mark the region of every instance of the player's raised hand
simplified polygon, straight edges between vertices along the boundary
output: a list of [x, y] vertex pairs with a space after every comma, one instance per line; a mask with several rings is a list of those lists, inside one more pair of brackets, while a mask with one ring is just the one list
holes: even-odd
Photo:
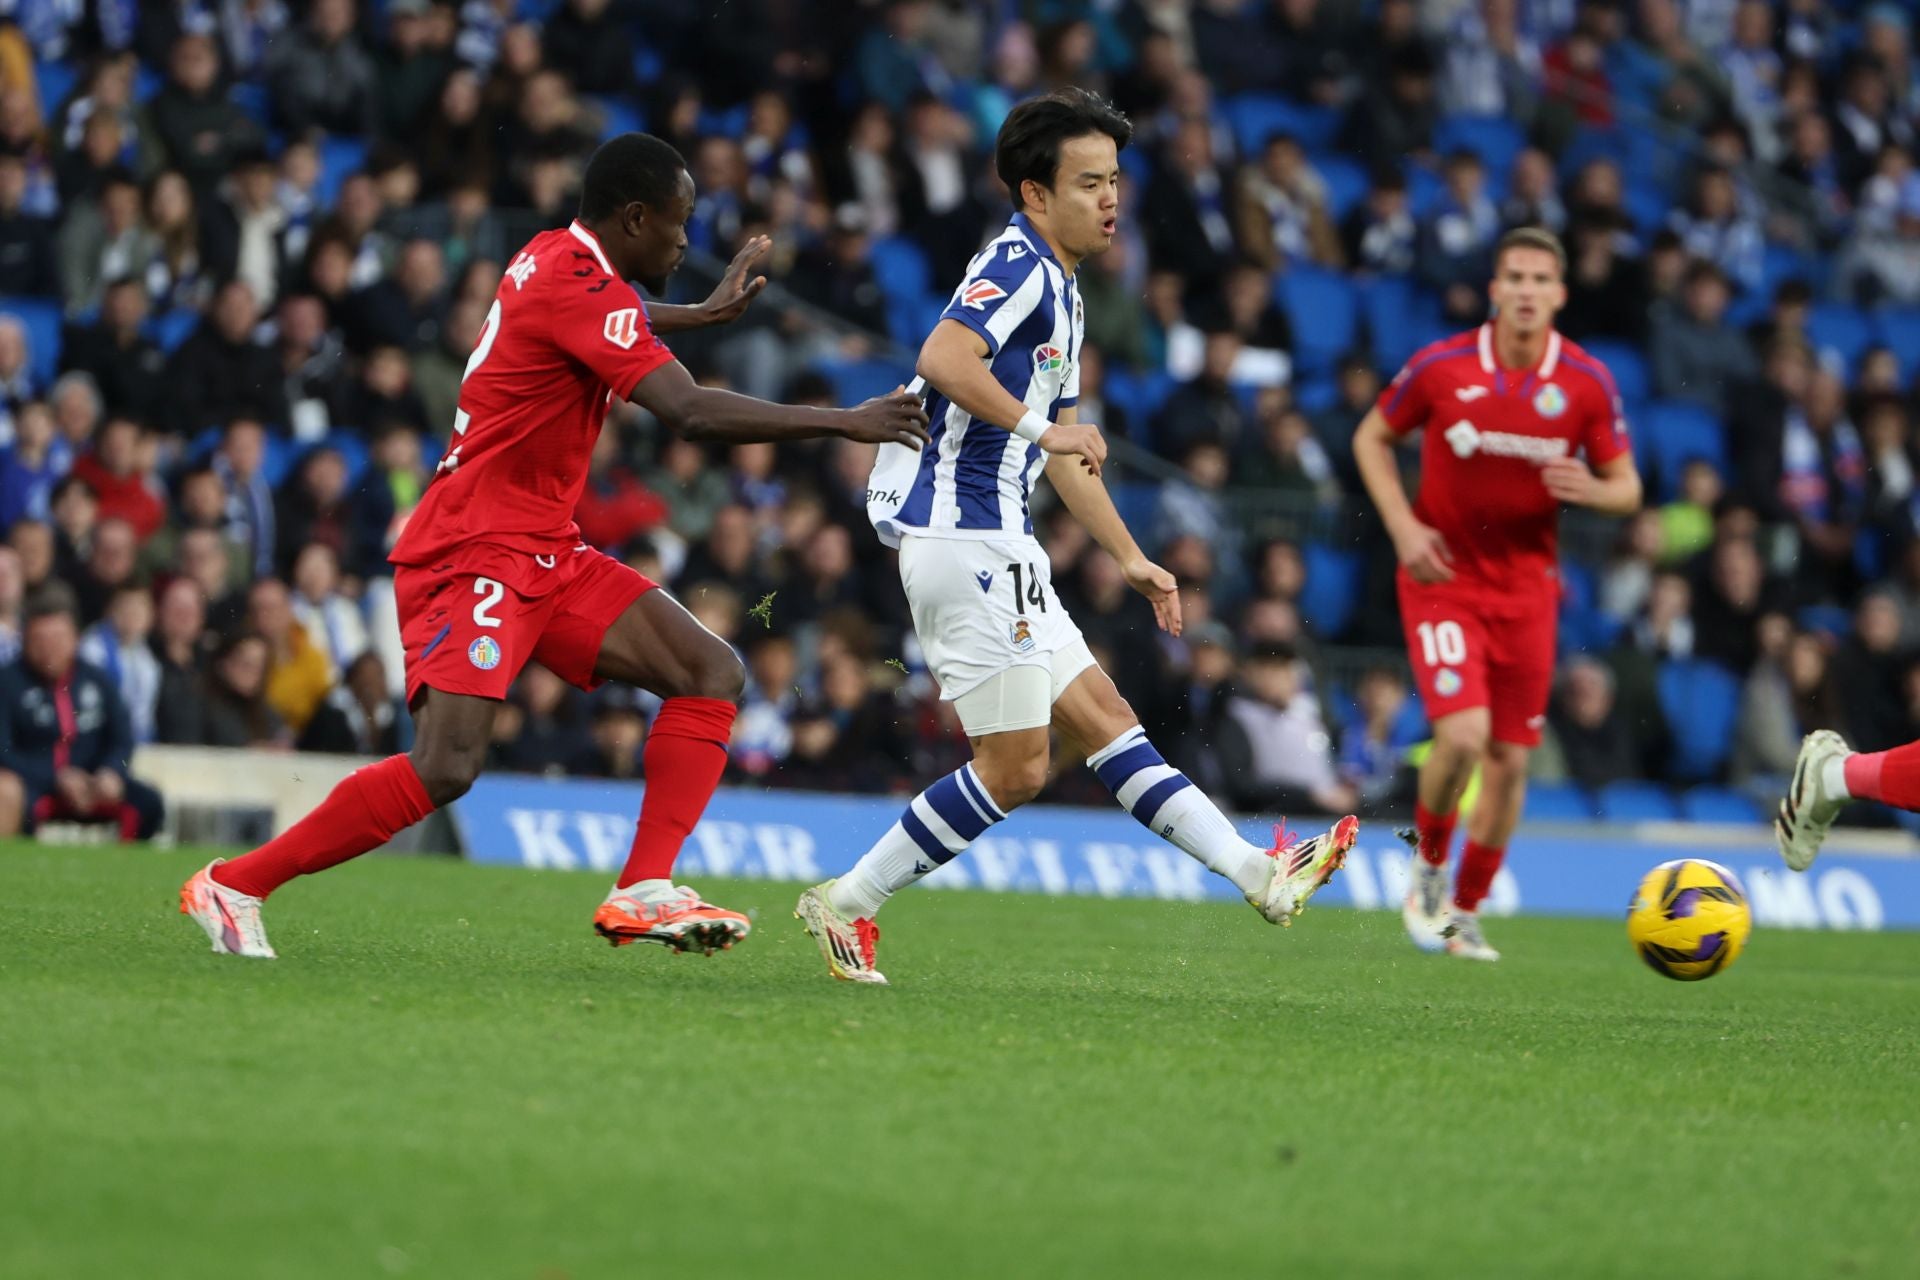
[[1156, 621], [1162, 630], [1177, 638], [1183, 630], [1182, 606], [1176, 578], [1172, 573], [1142, 555], [1122, 564], [1123, 575], [1130, 586], [1149, 600], [1152, 605]]
[[738, 318], [768, 283], [764, 275], [748, 278], [754, 264], [772, 247], [769, 236], [759, 235], [749, 239], [735, 256], [719, 283], [702, 305], [712, 323], [726, 323]]
[[1089, 423], [1063, 424], [1056, 423], [1042, 434], [1038, 442], [1043, 451], [1057, 455], [1078, 455], [1086, 469], [1096, 476], [1100, 475], [1107, 453], [1107, 446], [1097, 426]]
[[1598, 491], [1599, 481], [1583, 460], [1565, 457], [1551, 460], [1541, 467], [1541, 478], [1549, 493], [1562, 504], [1591, 505]]
[[1397, 558], [1416, 582], [1428, 584], [1452, 581], [1454, 574], [1451, 565], [1452, 557], [1443, 537], [1437, 530], [1417, 520], [1409, 520], [1404, 528], [1392, 533]]
[[842, 413], [845, 424], [841, 433], [847, 438], [866, 443], [896, 443], [919, 449], [928, 441], [928, 417], [920, 397], [897, 386], [892, 393], [872, 398]]

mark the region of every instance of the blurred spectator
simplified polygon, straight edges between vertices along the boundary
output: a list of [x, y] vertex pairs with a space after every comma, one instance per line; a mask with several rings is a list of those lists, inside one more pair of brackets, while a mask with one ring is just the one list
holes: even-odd
[[1331, 459], [1306, 416], [1290, 406], [1263, 415], [1258, 450], [1241, 458], [1234, 466], [1233, 480], [1236, 485], [1256, 486], [1280, 492], [1311, 495], [1328, 502], [1338, 497], [1340, 488]]
[[25, 327], [17, 318], [11, 315], [0, 315], [0, 419], [10, 420], [24, 404], [36, 398], [39, 388], [35, 385]]
[[6, 291], [15, 295], [57, 298], [61, 292], [55, 252], [55, 232], [51, 221], [27, 210], [28, 172], [24, 157], [0, 148], [0, 277], [7, 281]]
[[277, 312], [275, 353], [288, 406], [288, 428], [297, 440], [321, 438], [338, 422], [348, 405], [350, 389], [345, 350], [336, 335], [326, 327], [326, 311], [318, 298], [308, 294], [292, 294], [283, 298]]
[[96, 439], [94, 449], [73, 461], [71, 474], [85, 482], [97, 498], [100, 520], [113, 519], [125, 522], [136, 542], [143, 542], [161, 527], [165, 520], [165, 506], [155, 489], [156, 483], [146, 469], [147, 446], [146, 433], [139, 422], [129, 417], [114, 415], [105, 420]]
[[76, 581], [83, 563], [90, 557], [99, 514], [97, 498], [85, 481], [69, 473], [55, 483], [50, 498], [51, 520], [55, 533], [55, 574], [68, 583]]
[[13, 661], [18, 655], [20, 647], [26, 584], [21, 555], [10, 545], [0, 545], [0, 665]]
[[1655, 576], [1644, 610], [1631, 629], [1632, 645], [1641, 653], [1657, 658], [1684, 659], [1694, 655], [1695, 629], [1691, 614], [1694, 593], [1688, 578], [1677, 572], [1663, 572]]
[[1168, 142], [1155, 176], [1146, 187], [1139, 214], [1155, 263], [1178, 272], [1197, 287], [1207, 287], [1223, 274], [1235, 250], [1231, 205], [1215, 154], [1212, 131], [1203, 120], [1186, 120]]
[[1755, 627], [1761, 615], [1772, 607], [1775, 594], [1767, 586], [1760, 556], [1750, 540], [1735, 538], [1719, 542], [1709, 553], [1706, 578], [1691, 613], [1697, 630], [1695, 649], [1698, 656], [1718, 662], [1739, 674], [1745, 674], [1752, 666], [1757, 653]]
[[162, 677], [161, 664], [149, 643], [154, 621], [154, 599], [145, 587], [127, 580], [113, 591], [101, 620], [90, 626], [80, 640], [79, 657], [100, 671], [114, 684], [126, 708], [135, 745], [154, 741], [157, 709]]
[[1889, 750], [1915, 738], [1901, 689], [1906, 663], [1900, 648], [1900, 613], [1891, 595], [1873, 590], [1862, 596], [1854, 612], [1853, 634], [1840, 644], [1833, 663], [1846, 738], [1855, 750], [1871, 752]]
[[1683, 464], [1679, 494], [1676, 500], [1661, 507], [1658, 514], [1662, 534], [1663, 558], [1670, 563], [1689, 560], [1709, 546], [1713, 537], [1713, 514], [1720, 506], [1723, 495], [1723, 485], [1720, 475], [1710, 462], [1695, 458]]
[[158, 665], [154, 720], [154, 739], [161, 742], [180, 743], [198, 741], [199, 703], [206, 660], [213, 640], [205, 625], [205, 594], [197, 581], [183, 575], [168, 582], [159, 595], [150, 647]]
[[434, 17], [435, 6], [425, 0], [389, 0], [385, 8], [387, 22], [386, 39], [375, 60], [376, 120], [378, 131], [389, 138], [413, 138], [425, 112], [456, 65], [451, 46], [452, 28]]
[[1335, 268], [1341, 264], [1342, 255], [1338, 236], [1330, 216], [1326, 183], [1311, 164], [1297, 138], [1278, 133], [1267, 140], [1258, 167], [1243, 168], [1236, 192], [1236, 224], [1243, 253], [1264, 271], [1270, 272], [1291, 262], [1308, 261]]
[[1737, 779], [1755, 778], [1761, 785], [1775, 790], [1792, 770], [1803, 735], [1821, 729], [1843, 731], [1842, 704], [1832, 675], [1827, 648], [1819, 636], [1804, 632], [1794, 633], [1784, 618], [1774, 614], [1774, 620], [1759, 632], [1761, 658], [1746, 682], [1736, 727], [1731, 773]]
[[1700, 260], [1689, 267], [1680, 309], [1664, 304], [1654, 310], [1652, 340], [1654, 391], [1660, 397], [1699, 405], [1718, 415], [1724, 414], [1727, 388], [1758, 373], [1748, 340], [1725, 322], [1725, 314], [1732, 295], [1723, 272], [1712, 261]]
[[210, 746], [241, 747], [253, 750], [283, 750], [291, 745], [291, 736], [264, 694], [271, 653], [267, 641], [253, 632], [239, 631], [230, 635], [215, 651], [207, 667], [200, 694], [171, 727], [176, 736], [169, 738], [164, 730], [161, 739]]
[[1349, 212], [1342, 229], [1345, 260], [1356, 270], [1383, 275], [1406, 275], [1415, 268], [1419, 230], [1411, 211], [1405, 179], [1395, 172], [1376, 175], [1364, 201]]
[[165, 147], [171, 166], [185, 175], [203, 200], [209, 198], [228, 172], [236, 157], [263, 144], [257, 125], [221, 91], [219, 54], [212, 37], [204, 34], [184, 34], [174, 42], [170, 55], [167, 81], [149, 107], [157, 134]]
[[430, 349], [438, 342], [446, 305], [447, 287], [444, 257], [440, 245], [425, 239], [414, 239], [403, 245], [394, 273], [352, 295], [353, 316], [348, 331], [358, 334], [361, 346], [395, 346], [412, 353]]
[[1583, 787], [1596, 789], [1615, 782], [1643, 776], [1644, 768], [1637, 756], [1634, 738], [1615, 701], [1614, 677], [1604, 664], [1584, 656], [1571, 660], [1563, 670], [1548, 711], [1553, 749], [1557, 750], [1564, 774]]
[[1438, 120], [1434, 84], [1435, 69], [1432, 55], [1422, 45], [1414, 44], [1403, 47], [1385, 66], [1386, 82], [1383, 93], [1377, 84], [1359, 99], [1349, 120], [1349, 144], [1376, 173], [1398, 165], [1404, 157], [1422, 161], [1432, 157], [1434, 130]]
[[338, 450], [322, 446], [308, 453], [282, 488], [276, 506], [274, 523], [276, 540], [275, 571], [293, 581], [295, 561], [310, 546], [321, 545], [339, 559], [349, 550], [353, 534], [353, 516], [349, 499], [347, 465]]
[[132, 527], [122, 518], [102, 518], [95, 527], [85, 553], [84, 565], [66, 576], [75, 590], [78, 604], [78, 619], [82, 625], [90, 625], [103, 617], [112, 597], [125, 587], [137, 585], [137, 540]]
[[1359, 804], [1376, 806], [1410, 799], [1415, 776], [1405, 757], [1420, 735], [1408, 718], [1410, 692], [1405, 678], [1395, 669], [1374, 666], [1362, 674], [1355, 696], [1354, 716], [1343, 729], [1338, 760], [1339, 779], [1357, 793]]
[[831, 234], [822, 247], [801, 252], [786, 283], [799, 295], [835, 315], [873, 333], [887, 331], [887, 305], [870, 261], [870, 243], [864, 214], [857, 205], [846, 205], [836, 212]]
[[376, 124], [377, 89], [375, 67], [355, 34], [356, 17], [352, 0], [313, 0], [304, 23], [281, 32], [271, 41], [266, 60], [266, 80], [275, 87], [272, 99], [276, 126], [296, 135], [315, 128], [334, 134], [363, 135], [372, 133]]
[[1458, 7], [1444, 39], [1445, 55], [1439, 87], [1441, 109], [1450, 115], [1501, 117], [1524, 123], [1530, 119], [1542, 70], [1541, 52], [1532, 39], [1520, 29], [1518, 0], [1482, 0]]
[[1255, 645], [1241, 665], [1238, 689], [1226, 704], [1216, 743], [1232, 804], [1245, 811], [1342, 812], [1351, 808], [1356, 798], [1353, 788], [1339, 779], [1334, 768], [1331, 742], [1316, 697], [1304, 691], [1301, 664], [1292, 646], [1277, 642]]
[[116, 824], [123, 840], [148, 838], [158, 828], [163, 808], [158, 793], [127, 775], [133, 742], [127, 710], [110, 678], [78, 658], [79, 633], [70, 592], [56, 585], [43, 588], [28, 602], [21, 658], [0, 669], [0, 834], [12, 835], [54, 820], [104, 822]]
[[1558, 193], [1556, 176], [1551, 156], [1538, 148], [1528, 147], [1516, 156], [1509, 176], [1508, 193], [1500, 205], [1501, 223], [1506, 228], [1529, 226], [1541, 227], [1563, 235], [1567, 224], [1567, 210]]
[[1661, 512], [1643, 508], [1626, 522], [1613, 555], [1607, 563], [1600, 582], [1597, 604], [1602, 614], [1619, 622], [1627, 622], [1638, 616], [1651, 594], [1656, 569], [1666, 557], [1666, 532]]
[[121, 277], [106, 284], [99, 318], [91, 325], [69, 327], [63, 339], [61, 370], [79, 370], [89, 375], [99, 389], [107, 412], [149, 421], [159, 418], [169, 392], [165, 378], [166, 354], [142, 332], [150, 309], [144, 284], [130, 277]]
[[965, 117], [936, 97], [917, 97], [908, 112], [902, 144], [904, 162], [895, 170], [905, 179], [901, 191], [901, 212], [906, 230], [926, 249], [935, 280], [960, 279], [979, 244], [980, 229], [988, 213], [971, 191], [972, 131]]
[[572, 689], [545, 667], [533, 662], [524, 669], [506, 702], [502, 703], [496, 715], [489, 763], [509, 772], [561, 775], [589, 744]]
[[1161, 453], [1171, 456], [1183, 456], [1193, 443], [1204, 439], [1232, 450], [1252, 439], [1253, 425], [1246, 406], [1230, 380], [1243, 346], [1240, 336], [1228, 329], [1205, 335], [1202, 364], [1198, 374], [1175, 391], [1162, 410], [1156, 436]]
[[745, 649], [749, 680], [734, 728], [731, 750], [733, 767], [751, 778], [762, 778], [783, 760], [791, 749], [793, 736], [789, 723], [800, 703], [798, 658], [792, 638], [784, 634], [768, 634], [750, 639]]
[[204, 238], [210, 270], [220, 278], [237, 278], [247, 284], [262, 311], [273, 305], [278, 298], [289, 255], [288, 234], [292, 224], [291, 214], [278, 198], [274, 164], [263, 150], [248, 150], [235, 155], [225, 167], [229, 176], [221, 189], [202, 192]]
[[129, 173], [117, 168], [103, 177], [97, 199], [72, 206], [58, 232], [58, 250], [62, 289], [69, 316], [84, 313], [98, 304], [106, 281], [123, 277], [142, 279], [160, 251], [159, 239], [142, 222], [141, 191]]
[[1575, 221], [1567, 238], [1569, 300], [1555, 324], [1567, 336], [1583, 343], [1596, 338], [1636, 341], [1646, 332], [1649, 302], [1644, 267], [1627, 251], [1632, 239], [1607, 215]]
[[568, 761], [567, 776], [637, 781], [643, 774], [641, 755], [647, 732], [646, 721], [633, 692], [621, 686], [611, 686], [596, 697], [589, 720], [589, 742]]
[[1485, 287], [1492, 273], [1492, 249], [1502, 230], [1499, 210], [1485, 189], [1485, 167], [1476, 154], [1458, 150], [1447, 157], [1444, 171], [1445, 191], [1423, 221], [1421, 232], [1422, 273], [1428, 284], [1440, 291], [1446, 316], [1455, 326], [1479, 323], [1486, 313]]
[[406, 749], [408, 718], [403, 707], [388, 693], [386, 672], [378, 655], [366, 650], [345, 667], [341, 683], [331, 690], [297, 741], [298, 750], [379, 757], [385, 757]]
[[277, 579], [262, 577], [248, 591], [247, 625], [251, 633], [263, 638], [268, 648], [264, 696], [276, 715], [296, 735], [305, 728], [332, 685], [334, 673], [325, 653], [293, 616], [289, 589]]
[[295, 558], [290, 576], [293, 591], [289, 602], [295, 620], [325, 655], [331, 670], [344, 673], [368, 651], [370, 642], [359, 603], [342, 593], [339, 556], [333, 547], [319, 541], [305, 545]]
[[175, 433], [188, 438], [207, 427], [242, 417], [283, 425], [289, 417], [282, 380], [273, 353], [253, 339], [260, 315], [251, 289], [243, 281], [231, 280], [221, 286], [212, 303], [210, 318], [175, 352], [166, 376], [172, 391], [169, 425]]
[[1685, 208], [1673, 212], [1668, 225], [1679, 235], [1687, 254], [1714, 264], [1744, 291], [1758, 288], [1764, 266], [1765, 236], [1757, 218], [1740, 208], [1734, 177], [1725, 169], [1711, 167], [1702, 170], [1695, 181], [1692, 197]]
[[346, 573], [361, 579], [390, 575], [385, 557], [424, 491], [430, 475], [423, 461], [420, 438], [412, 428], [392, 423], [375, 434], [371, 462], [350, 499], [352, 534], [350, 549], [342, 561]]
[[224, 490], [227, 539], [247, 549], [252, 574], [272, 573], [276, 548], [276, 515], [272, 488], [264, 476], [266, 433], [259, 421], [237, 416], [228, 422], [209, 466]]
[[9, 528], [8, 544], [18, 557], [22, 582], [29, 592], [54, 578], [56, 553], [56, 536], [52, 525], [43, 519], [17, 519]]

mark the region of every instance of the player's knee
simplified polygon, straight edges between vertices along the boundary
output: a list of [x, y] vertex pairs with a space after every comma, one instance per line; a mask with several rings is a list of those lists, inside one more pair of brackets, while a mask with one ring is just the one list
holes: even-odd
[[414, 768], [432, 804], [438, 809], [466, 795], [481, 771], [482, 757], [478, 753], [449, 750], [417, 750], [413, 757]]
[[1049, 754], [1044, 747], [1040, 751], [1006, 759], [997, 759], [991, 762], [976, 761], [975, 769], [997, 805], [1005, 812], [1029, 802], [1038, 796], [1048, 781], [1050, 766]]
[[1479, 717], [1449, 717], [1435, 727], [1435, 747], [1437, 751], [1456, 758], [1477, 759], [1486, 752], [1489, 741], [1489, 728]]
[[746, 678], [744, 667], [737, 655], [729, 645], [717, 644], [704, 653], [691, 674], [692, 696], [708, 698], [738, 703], [743, 695]]

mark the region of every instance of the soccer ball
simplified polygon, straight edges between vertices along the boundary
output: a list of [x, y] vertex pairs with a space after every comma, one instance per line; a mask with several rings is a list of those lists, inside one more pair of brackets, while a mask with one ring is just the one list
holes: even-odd
[[1751, 931], [1752, 919], [1747, 897], [1737, 877], [1727, 868], [1703, 859], [1680, 859], [1660, 864], [1643, 878], [1631, 902], [1627, 918], [1627, 933], [1640, 958], [1659, 974], [1682, 982], [1710, 978], [1738, 958]]

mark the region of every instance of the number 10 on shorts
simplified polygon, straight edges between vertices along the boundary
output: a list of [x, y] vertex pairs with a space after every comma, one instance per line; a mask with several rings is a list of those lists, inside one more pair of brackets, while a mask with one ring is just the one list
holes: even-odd
[[1423, 621], [1416, 626], [1415, 632], [1420, 642], [1424, 663], [1428, 666], [1458, 666], [1466, 660], [1466, 643], [1463, 629], [1457, 622], [1449, 620], [1436, 623]]

